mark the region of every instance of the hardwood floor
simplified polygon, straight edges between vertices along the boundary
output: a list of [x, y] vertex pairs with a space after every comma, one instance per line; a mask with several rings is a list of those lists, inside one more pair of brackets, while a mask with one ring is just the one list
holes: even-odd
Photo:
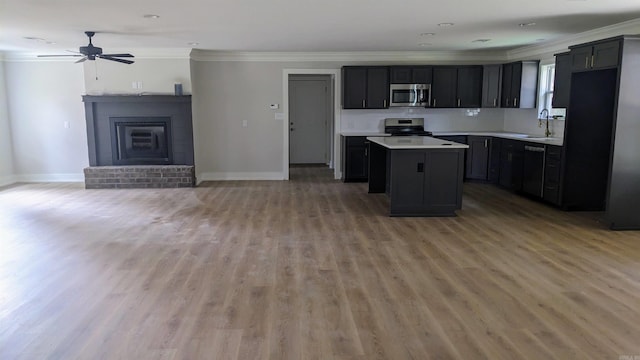
[[617, 359], [640, 354], [640, 232], [611, 232], [598, 222], [598, 214], [565, 213], [488, 185], [465, 183], [463, 208], [455, 218], [387, 218], [388, 202], [384, 195], [366, 193], [366, 184], [346, 184], [333, 180], [327, 168], [291, 168], [291, 181], [210, 182], [194, 189], [133, 190], [84, 190], [81, 184], [26, 184], [0, 190], [0, 359], [535, 359]]

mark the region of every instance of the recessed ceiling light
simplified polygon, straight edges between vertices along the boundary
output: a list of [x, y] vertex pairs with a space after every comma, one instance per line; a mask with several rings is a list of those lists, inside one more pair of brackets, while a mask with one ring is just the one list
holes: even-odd
[[445, 22], [443, 23], [436, 24], [438, 25], [436, 26], [443, 27], [447, 27], [455, 25], [453, 24], [455, 23]]
[[38, 41], [45, 41], [44, 39], [37, 37], [33, 37], [27, 36], [29, 37], [24, 37], [24, 39]]
[[199, 42], [189, 42], [188, 45], [192, 46], [196, 46], [199, 45]]
[[420, 36], [433, 36], [437, 34], [434, 33], [429, 32], [425, 33], [421, 33]]
[[159, 15], [151, 14], [147, 14], [143, 15], [144, 18], [151, 19], [157, 19], [161, 17]]
[[57, 44], [55, 43], [57, 42], [50, 41], [46, 41], [46, 44], [53, 45]]
[[474, 43], [483, 43], [491, 41], [491, 39], [477, 39], [472, 41]]
[[519, 26], [521, 27], [525, 27], [537, 25], [536, 24], [535, 22], [530, 22], [528, 23], [520, 23]]
[[417, 45], [421, 46], [430, 46], [433, 44], [429, 43], [421, 43]]

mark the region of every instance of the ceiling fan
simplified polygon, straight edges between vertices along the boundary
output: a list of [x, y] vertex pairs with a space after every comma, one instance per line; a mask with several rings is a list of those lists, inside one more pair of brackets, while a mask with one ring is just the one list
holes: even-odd
[[83, 57], [74, 63], [79, 63], [83, 62], [87, 60], [94, 60], [97, 58], [119, 62], [127, 64], [131, 64], [135, 62], [131, 60], [121, 59], [120, 58], [131, 58], [135, 57], [131, 54], [103, 54], [102, 48], [94, 46], [92, 43], [92, 38], [96, 33], [92, 31], [85, 31], [85, 33], [89, 38], [89, 44], [86, 46], [80, 46], [78, 54], [68, 55], [38, 55], [38, 57]]

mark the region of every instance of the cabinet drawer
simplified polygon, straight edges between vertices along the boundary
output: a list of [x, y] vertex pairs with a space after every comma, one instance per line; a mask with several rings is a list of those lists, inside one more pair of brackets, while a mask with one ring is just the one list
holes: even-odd
[[557, 184], [545, 184], [543, 192], [543, 198], [544, 200], [557, 205], [559, 204], [559, 198], [560, 194], [559, 189], [559, 185]]
[[546, 149], [546, 155], [547, 161], [551, 160], [555, 160], [560, 161], [561, 159], [562, 151], [562, 147], [549, 145]]
[[558, 184], [560, 181], [560, 161], [552, 160], [547, 162], [545, 166], [545, 183], [553, 183]]

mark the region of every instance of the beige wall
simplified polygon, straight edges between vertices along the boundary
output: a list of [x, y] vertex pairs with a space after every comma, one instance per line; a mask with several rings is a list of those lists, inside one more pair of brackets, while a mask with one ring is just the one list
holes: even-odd
[[68, 61], [6, 61], [5, 66], [6, 85], [10, 113], [14, 160], [14, 172], [18, 181], [82, 181], [82, 170], [88, 163], [84, 110], [81, 97], [84, 91], [83, 67]]
[[0, 186], [6, 185], [12, 183], [14, 180], [13, 157], [12, 143], [10, 134], [11, 130], [10, 126], [6, 88], [5, 83], [5, 68], [4, 61], [0, 61]]
[[[161, 94], [174, 94], [174, 84], [181, 83], [183, 87], [183, 94], [191, 94], [190, 66], [189, 58], [180, 59], [135, 59], [135, 63], [130, 65], [109, 61], [85, 61], [84, 66], [84, 78], [86, 93], [91, 95], [114, 94], [138, 94], [142, 93]], [[132, 89], [132, 82], [142, 82], [142, 89]]]

